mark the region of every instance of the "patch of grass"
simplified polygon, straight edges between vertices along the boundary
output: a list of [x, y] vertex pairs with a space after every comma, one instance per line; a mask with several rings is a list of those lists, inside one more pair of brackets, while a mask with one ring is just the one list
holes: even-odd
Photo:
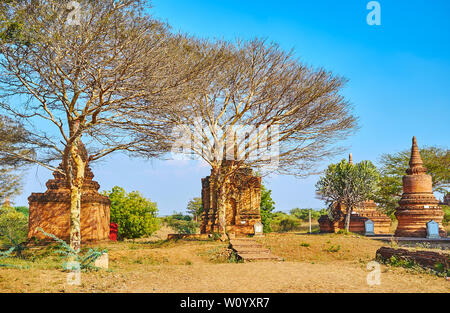
[[[266, 248], [269, 248], [273, 254], [290, 261], [299, 262], [314, 262], [319, 263], [339, 261], [343, 260], [354, 261], [361, 259], [367, 262], [373, 259], [378, 249], [384, 245], [383, 242], [364, 237], [356, 238], [358, 237], [329, 234], [320, 234], [316, 235], [302, 234], [267, 234], [263, 237], [254, 239]], [[331, 253], [326, 250], [331, 246], [339, 246], [340, 244], [341, 248], [339, 252]], [[302, 246], [303, 242], [311, 245], [307, 248]]]
[[377, 261], [389, 266], [396, 267], [400, 267], [405, 268], [408, 272], [413, 273], [425, 273], [435, 275], [442, 277], [448, 277], [450, 274], [450, 270], [445, 268], [444, 264], [440, 263], [435, 264], [433, 269], [423, 266], [411, 259], [404, 257], [392, 256], [388, 260], [384, 260], [377, 254]]
[[300, 246], [305, 247], [310, 247], [310, 244], [308, 243], [302, 242], [300, 245]]
[[398, 248], [399, 247], [398, 242], [397, 240], [392, 237], [390, 240], [390, 244], [389, 242], [390, 247], [394, 248]]
[[228, 263], [243, 263], [243, 260], [239, 257], [235, 251], [232, 251], [228, 259]]
[[210, 262], [215, 263], [227, 263], [231, 253], [231, 249], [228, 249], [227, 245], [223, 244], [212, 248], [205, 251], [202, 251], [197, 255], [206, 257]]
[[180, 242], [181, 241], [177, 239], [171, 240], [167, 240], [160, 240], [155, 242], [151, 242], [143, 243], [145, 246], [152, 249], [169, 247], [173, 246]]
[[341, 250], [341, 245], [332, 245], [326, 249], [325, 250], [325, 251], [333, 253], [337, 252]]

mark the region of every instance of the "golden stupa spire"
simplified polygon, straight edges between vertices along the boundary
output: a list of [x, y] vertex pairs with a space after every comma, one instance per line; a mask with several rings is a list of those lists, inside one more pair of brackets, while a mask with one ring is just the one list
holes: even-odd
[[349, 156], [349, 164], [353, 165], [352, 153], [350, 153]]

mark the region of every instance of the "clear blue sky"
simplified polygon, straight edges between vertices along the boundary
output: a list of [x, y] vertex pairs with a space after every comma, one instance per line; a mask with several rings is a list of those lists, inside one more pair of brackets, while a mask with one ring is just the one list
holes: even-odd
[[[365, 159], [376, 161], [382, 153], [390, 153], [410, 148], [412, 135], [417, 136], [419, 145], [429, 145], [450, 146], [450, 1], [400, 0], [381, 0], [381, 26], [369, 26], [366, 22], [368, 0], [315, 0], [278, 1], [248, 0], [153, 0], [153, 15], [168, 22], [174, 29], [201, 37], [226, 39], [262, 37], [278, 42], [285, 49], [294, 48], [296, 54], [302, 61], [315, 66], [322, 66], [348, 78], [349, 82], [343, 93], [352, 103], [359, 118], [361, 130], [342, 144], [348, 147], [347, 153], [351, 151], [356, 162]], [[209, 169], [196, 162], [131, 160], [121, 155], [116, 155], [94, 166], [95, 179], [101, 184], [101, 189], [110, 189], [115, 185], [120, 185], [129, 191], [138, 190], [157, 203], [162, 215], [184, 210], [189, 199], [200, 194], [201, 186], [200, 179], [209, 173]], [[315, 198], [314, 185], [318, 177], [311, 177], [301, 180], [290, 177], [279, 176], [266, 179], [266, 185], [272, 190], [277, 210], [287, 211], [295, 207], [323, 208], [323, 203]], [[23, 195], [15, 199], [18, 205], [26, 205], [30, 192], [43, 192], [50, 174], [47, 170], [34, 168], [28, 172]], [[333, 160], [338, 161], [347, 155], [343, 154]]]

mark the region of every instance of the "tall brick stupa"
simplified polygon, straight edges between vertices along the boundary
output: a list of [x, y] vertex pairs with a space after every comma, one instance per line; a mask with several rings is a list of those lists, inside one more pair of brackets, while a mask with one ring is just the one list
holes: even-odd
[[441, 237], [446, 237], [446, 232], [442, 226], [442, 222], [444, 213], [432, 191], [432, 177], [426, 173], [427, 169], [424, 166], [418, 149], [416, 137], [413, 137], [409, 167], [406, 171], [407, 175], [403, 176], [403, 194], [399, 202], [399, 206], [396, 211], [395, 215], [398, 221], [398, 225], [395, 234], [396, 237], [426, 237], [427, 234], [426, 223], [432, 220], [439, 224], [439, 233]]

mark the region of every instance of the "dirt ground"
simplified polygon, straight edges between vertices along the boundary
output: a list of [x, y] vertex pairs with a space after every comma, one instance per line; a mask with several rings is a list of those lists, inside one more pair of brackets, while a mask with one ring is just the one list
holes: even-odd
[[450, 282], [444, 278], [421, 272], [381, 265], [380, 285], [368, 286], [366, 279], [370, 271], [365, 266], [375, 257], [375, 251], [384, 244], [361, 236], [326, 234], [322, 235], [272, 234], [258, 240], [286, 261], [274, 262], [230, 263], [227, 258], [227, 244], [211, 241], [168, 241], [141, 240], [134, 242], [103, 243], [99, 247], [108, 249], [110, 265], [110, 269], [82, 273], [80, 286], [69, 285], [67, 281], [68, 274], [60, 269], [61, 261], [52, 254], [52, 247], [37, 249], [29, 255], [27, 261], [2, 260], [29, 267], [24, 269], [10, 268], [0, 268], [0, 292], [203, 292], [274, 292], [278, 293], [301, 292], [437, 292], [450, 293]]

